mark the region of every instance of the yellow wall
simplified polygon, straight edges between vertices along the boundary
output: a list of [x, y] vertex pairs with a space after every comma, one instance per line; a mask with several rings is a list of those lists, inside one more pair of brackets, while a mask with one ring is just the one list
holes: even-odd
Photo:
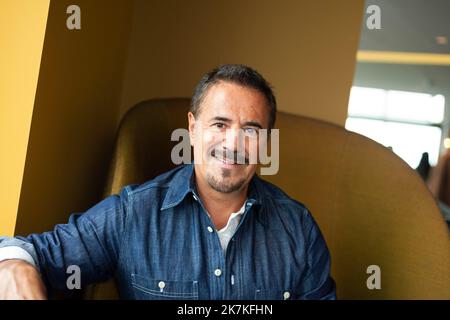
[[[346, 117], [348, 96], [352, 81], [361, 19], [363, 12], [363, 0], [335, 1], [236, 1], [175, 1], [138, 0], [134, 1], [79, 0], [75, 3], [81, 7], [81, 30], [67, 30], [66, 25], [66, 8], [74, 2], [67, 0], [50, 1], [42, 58], [31, 126], [29, 130], [32, 103], [30, 99], [25, 113], [21, 111], [22, 127], [14, 125], [23, 134], [12, 139], [18, 154], [7, 161], [18, 167], [17, 172], [9, 171], [10, 164], [2, 165], [2, 172], [10, 173], [11, 183], [1, 186], [10, 193], [1, 192], [13, 205], [7, 210], [1, 210], [14, 217], [16, 211], [25, 151], [26, 155], [15, 233], [23, 235], [52, 229], [55, 223], [65, 222], [70, 213], [84, 211], [101, 199], [119, 118], [133, 105], [142, 100], [157, 97], [191, 96], [195, 85], [204, 72], [221, 63], [242, 63], [252, 65], [273, 83], [281, 110], [314, 117], [343, 125]], [[12, 124], [16, 110], [2, 107], [2, 113], [7, 112], [0, 120]], [[7, 219], [9, 223], [0, 234], [11, 234], [14, 224], [13, 220]], [[22, 91], [11, 95], [6, 104], [26, 96]], [[35, 33], [37, 24], [27, 24], [22, 15], [16, 22], [18, 26], [32, 25]], [[5, 25], [2, 31], [11, 29], [12, 22], [2, 20]], [[28, 148], [25, 139], [30, 129]], [[11, 136], [11, 129], [1, 137]], [[20, 70], [18, 65], [10, 70]], [[2, 91], [9, 87], [2, 84]], [[2, 147], [8, 144], [2, 139]], [[36, 10], [26, 9], [37, 14]]]
[[263, 0], [241, 1], [237, 0], [225, 1], [196, 0], [192, 1], [158, 1], [138, 0], [135, 5], [133, 27], [121, 104], [121, 115], [134, 104], [142, 100], [155, 97], [189, 97], [203, 73], [221, 63], [242, 63], [251, 65], [261, 72], [274, 86], [278, 99], [280, 110], [326, 120], [344, 126], [347, 113], [347, 103], [354, 72], [364, 0], [283, 1]]
[[17, 222], [15, 233], [23, 235], [32, 232], [39, 232], [51, 230], [55, 223], [66, 222], [69, 213], [85, 211], [102, 198], [102, 192], [111, 155], [118, 114], [119, 100], [131, 21], [133, 1], [87, 0], [77, 0], [76, 4], [81, 8], [81, 30], [68, 30], [66, 26], [67, 13], [66, 8], [75, 2], [66, 0], [51, 1], [41, 67], [36, 96]]
[[43, 45], [49, 5], [50, 0], [25, 0], [5, 1], [1, 0], [0, 6], [0, 154], [0, 235], [13, 235], [15, 225], [23, 174], [30, 127]]

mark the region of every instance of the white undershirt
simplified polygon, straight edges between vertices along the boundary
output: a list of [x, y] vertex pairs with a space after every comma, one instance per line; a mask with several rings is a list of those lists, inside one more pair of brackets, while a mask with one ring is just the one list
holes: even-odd
[[240, 210], [231, 214], [229, 218], [226, 226], [219, 230], [217, 232], [224, 253], [225, 255], [229, 242], [234, 235], [236, 231], [242, 216], [245, 210], [245, 202], [244, 204], [240, 209]]
[[[231, 214], [225, 227], [217, 231], [219, 237], [220, 243], [225, 255], [229, 242], [234, 235], [236, 231], [242, 216], [245, 211], [245, 208], [247, 201], [245, 201], [241, 208], [236, 212], [231, 213]], [[193, 198], [198, 201], [197, 195], [193, 194]], [[205, 210], [210, 218], [211, 218], [210, 214]], [[210, 225], [208, 228], [212, 228]], [[211, 230], [213, 229], [208, 229]]]

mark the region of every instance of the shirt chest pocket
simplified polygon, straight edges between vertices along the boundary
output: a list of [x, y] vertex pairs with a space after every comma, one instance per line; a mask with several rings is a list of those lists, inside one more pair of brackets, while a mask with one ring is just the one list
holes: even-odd
[[287, 290], [265, 289], [257, 289], [255, 292], [255, 300], [287, 300], [298, 299], [297, 295], [294, 294], [293, 290], [285, 289]]
[[133, 274], [131, 276], [133, 289], [136, 299], [151, 300], [198, 300], [198, 281], [180, 280], [153, 279]]

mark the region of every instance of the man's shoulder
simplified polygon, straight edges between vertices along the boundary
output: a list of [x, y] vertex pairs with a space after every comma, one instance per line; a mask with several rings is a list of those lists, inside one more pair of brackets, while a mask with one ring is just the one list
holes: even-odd
[[123, 188], [126, 192], [128, 196], [138, 196], [144, 194], [144, 195], [150, 192], [158, 192], [169, 188], [173, 181], [175, 176], [181, 171], [187, 168], [184, 166], [177, 166], [175, 168], [163, 173], [152, 179], [140, 184], [132, 184], [128, 185]]
[[261, 195], [264, 201], [268, 201], [273, 202], [274, 205], [281, 206], [289, 206], [294, 209], [298, 209], [299, 212], [308, 211], [307, 207], [301, 202], [295, 199], [290, 196], [283, 190], [278, 186], [272, 183], [265, 180], [258, 176], [258, 183], [259, 181]]
[[267, 209], [266, 213], [267, 219], [271, 220], [272, 225], [281, 225], [291, 230], [292, 234], [303, 234], [303, 232], [299, 232], [299, 230], [310, 230], [314, 227], [315, 229], [316, 224], [315, 220], [311, 212], [306, 205], [290, 196], [279, 187], [269, 182], [259, 178], [261, 192], [263, 204]]

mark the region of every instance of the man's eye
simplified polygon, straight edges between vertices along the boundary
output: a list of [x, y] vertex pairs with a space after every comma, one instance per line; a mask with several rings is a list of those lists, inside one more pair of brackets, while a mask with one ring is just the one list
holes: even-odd
[[249, 134], [250, 135], [256, 135], [258, 131], [257, 130], [256, 128], [244, 128], [245, 133]]
[[226, 126], [222, 123], [215, 123], [214, 122], [213, 127], [220, 129], [222, 129]]

